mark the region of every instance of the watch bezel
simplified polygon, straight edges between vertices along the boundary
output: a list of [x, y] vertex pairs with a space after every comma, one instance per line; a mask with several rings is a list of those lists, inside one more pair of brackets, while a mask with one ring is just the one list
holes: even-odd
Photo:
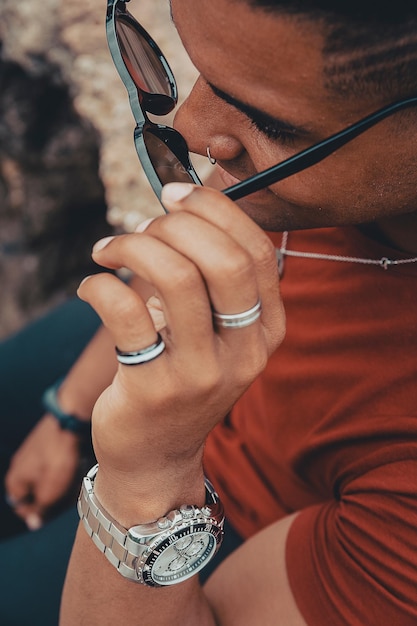
[[[140, 581], [149, 586], [155, 587], [170, 586], [186, 580], [196, 574], [208, 564], [217, 552], [221, 544], [223, 536], [223, 523], [218, 523], [213, 520], [203, 520], [190, 523], [189, 520], [184, 520], [184, 523], [179, 527], [156, 537], [148, 544], [146, 549], [136, 562], [136, 572]], [[157, 579], [153, 570], [156, 563], [163, 553], [173, 546], [179, 540], [189, 535], [210, 535], [211, 546], [208, 546], [209, 552], [203, 559], [201, 554], [194, 563], [194, 566], [182, 569], [168, 577], [161, 580], [159, 575]], [[203, 554], [207, 553], [207, 547], [206, 549]]]

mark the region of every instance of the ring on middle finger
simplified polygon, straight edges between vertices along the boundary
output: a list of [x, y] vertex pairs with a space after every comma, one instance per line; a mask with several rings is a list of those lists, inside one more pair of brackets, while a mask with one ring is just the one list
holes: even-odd
[[223, 314], [213, 310], [213, 318], [215, 326], [229, 329], [234, 328], [243, 328], [256, 322], [261, 315], [262, 311], [261, 301], [259, 299], [254, 306], [247, 310], [240, 313], [232, 314]]

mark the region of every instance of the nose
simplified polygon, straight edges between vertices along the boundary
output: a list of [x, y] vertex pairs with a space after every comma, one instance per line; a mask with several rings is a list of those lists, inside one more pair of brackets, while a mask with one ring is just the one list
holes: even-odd
[[217, 97], [204, 79], [200, 75], [184, 103], [179, 107], [174, 120], [174, 127], [184, 136], [191, 152], [206, 156], [209, 145], [211, 156], [219, 161], [227, 161], [238, 158], [244, 150], [243, 146], [238, 137], [238, 133], [232, 129], [237, 126], [233, 124], [233, 112], [230, 106]]

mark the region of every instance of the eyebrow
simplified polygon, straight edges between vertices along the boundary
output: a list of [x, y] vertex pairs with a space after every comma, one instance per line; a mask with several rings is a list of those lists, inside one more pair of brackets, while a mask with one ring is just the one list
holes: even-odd
[[260, 121], [265, 125], [271, 126], [280, 131], [291, 133], [296, 133], [302, 135], [310, 134], [310, 131], [305, 127], [300, 125], [296, 125], [281, 119], [276, 118], [255, 107], [247, 104], [237, 99], [223, 91], [208, 81], [207, 83], [215, 95], [241, 112], [254, 121]]

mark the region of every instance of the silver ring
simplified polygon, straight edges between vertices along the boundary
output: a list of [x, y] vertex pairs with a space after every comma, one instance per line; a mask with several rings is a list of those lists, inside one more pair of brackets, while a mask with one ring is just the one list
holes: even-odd
[[5, 500], [9, 507], [14, 509], [15, 508], [17, 507], [19, 503], [18, 500], [6, 493], [5, 496]]
[[217, 160], [211, 156], [210, 152], [210, 148], [208, 145], [206, 151], [208, 159], [210, 163], [210, 164], [215, 165], [217, 162]]
[[122, 364], [127, 365], [135, 365], [145, 363], [153, 360], [159, 356], [164, 351], [166, 347], [161, 335], [157, 332], [157, 341], [149, 347], [136, 351], [121, 351], [116, 347], [117, 360]]
[[6, 493], [5, 498], [6, 503], [13, 509], [20, 507], [21, 505], [28, 504], [33, 502], [33, 497], [29, 495], [23, 497], [19, 499], [13, 497]]
[[259, 299], [258, 302], [251, 308], [243, 312], [235, 314], [223, 314], [213, 311], [213, 317], [216, 325], [225, 328], [242, 328], [250, 325], [257, 321], [261, 315], [262, 311], [261, 301]]

